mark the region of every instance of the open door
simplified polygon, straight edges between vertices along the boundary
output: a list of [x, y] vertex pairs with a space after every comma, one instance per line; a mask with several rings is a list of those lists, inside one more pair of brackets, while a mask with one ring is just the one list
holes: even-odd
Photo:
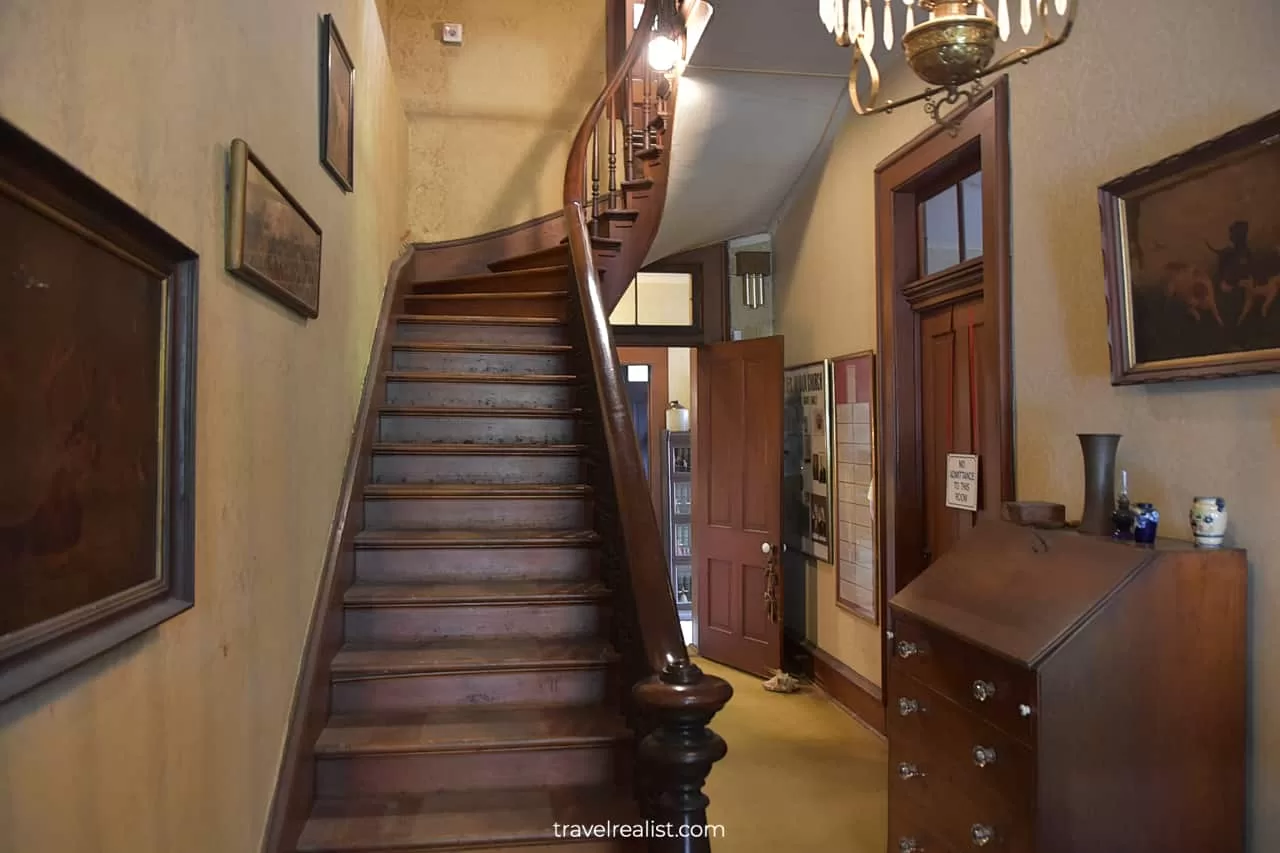
[[781, 666], [783, 620], [781, 571], [778, 559], [782, 524], [781, 491], [783, 408], [783, 338], [779, 336], [709, 346], [698, 349], [693, 430], [694, 600], [699, 651], [706, 658], [765, 677]]

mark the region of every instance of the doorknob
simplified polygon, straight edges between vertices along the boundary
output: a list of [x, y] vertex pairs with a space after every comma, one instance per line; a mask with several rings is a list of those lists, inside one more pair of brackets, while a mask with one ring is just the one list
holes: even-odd
[[772, 548], [771, 543], [765, 542], [761, 544], [761, 552], [767, 555], [772, 553]]

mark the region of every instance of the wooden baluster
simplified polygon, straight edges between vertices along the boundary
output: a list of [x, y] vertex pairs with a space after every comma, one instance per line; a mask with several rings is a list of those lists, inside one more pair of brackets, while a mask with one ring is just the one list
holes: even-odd
[[704, 674], [697, 666], [686, 660], [673, 662], [660, 676], [653, 676], [637, 685], [633, 692], [642, 712], [656, 725], [639, 743], [639, 758], [651, 801], [651, 817], [659, 825], [698, 827], [698, 831], [686, 834], [705, 837], [680, 838], [678, 831], [668, 832], [668, 837], [650, 840], [649, 853], [710, 853], [711, 841], [701, 830], [707, 823], [706, 809], [709, 801], [702, 789], [713, 764], [726, 755], [727, 747], [723, 739], [708, 728], [707, 724], [732, 696], [732, 687], [722, 679]]
[[591, 208], [593, 233], [598, 233], [598, 224], [600, 197], [600, 131], [598, 123], [592, 136], [591, 154]]
[[606, 112], [609, 136], [608, 151], [608, 206], [611, 210], [615, 205], [616, 194], [618, 189], [617, 178], [617, 124], [614, 99], [610, 99]]
[[630, 181], [634, 178], [633, 165], [633, 148], [634, 90], [630, 73], [628, 79], [623, 85], [623, 96], [622, 101], [624, 112], [623, 120], [624, 124], [623, 133], [623, 169], [624, 181]]
[[642, 150], [651, 147], [651, 132], [650, 125], [652, 117], [651, 109], [652, 105], [652, 75], [648, 63], [643, 63], [642, 70], [644, 83], [643, 88], [643, 141]]

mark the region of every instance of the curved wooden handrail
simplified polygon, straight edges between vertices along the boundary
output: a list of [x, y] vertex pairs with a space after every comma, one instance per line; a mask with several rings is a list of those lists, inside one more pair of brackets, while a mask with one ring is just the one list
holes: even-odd
[[[682, 21], [701, 0], [648, 0], [626, 54], [582, 122], [571, 147], [564, 180], [564, 221], [576, 285], [570, 317], [587, 397], [583, 401], [593, 456], [588, 461], [596, 490], [596, 524], [605, 537], [602, 562], [615, 593], [617, 625], [614, 633], [633, 685], [632, 723], [642, 735], [637, 752], [650, 816], [670, 825], [705, 825], [707, 800], [701, 789], [713, 763], [725, 755], [726, 745], [706, 725], [731, 697], [733, 689], [722, 679], [705, 674], [691, 661], [682, 635], [662, 531], [654, 508], [631, 417], [630, 405], [609, 322], [610, 310], [639, 269], [656, 233], [665, 197], [666, 168], [661, 147], [648, 141], [655, 126], [670, 145], [670, 116], [661, 110], [652, 121], [649, 114], [650, 71], [641, 65], [645, 94], [643, 142], [649, 180], [636, 182], [652, 192], [624, 215], [634, 222], [615, 238], [603, 282], [600, 270], [607, 253], [598, 254], [583, 202], [587, 197], [587, 166], [592, 164], [591, 206], [599, 227], [599, 197], [600, 124], [604, 118], [609, 134], [609, 190], [613, 189], [617, 125], [614, 106], [624, 101], [627, 128], [634, 126], [634, 93], [630, 84], [645, 56], [649, 33], [664, 3], [674, 22]], [[674, 836], [650, 842], [650, 853], [710, 853], [708, 838]], [[659, 98], [673, 100], [677, 80], [669, 79], [660, 83]], [[634, 136], [628, 131], [624, 146], [624, 173], [628, 178]]]
[[[610, 100], [615, 98], [645, 50], [645, 39], [639, 35], [651, 30], [661, 4], [673, 0], [646, 0], [642, 15], [627, 51], [610, 79], [583, 119], [571, 146], [565, 173], [563, 203], [567, 206], [584, 198], [586, 186], [586, 167], [591, 149], [591, 139], [596, 132]], [[565, 220], [571, 234], [574, 229], [571, 222]]]
[[635, 607], [647, 659], [654, 674], [673, 673], [691, 665], [681, 630], [664, 547], [664, 539], [653, 506], [630, 414], [630, 407], [609, 324], [609, 316], [593, 257], [584, 209], [576, 199], [565, 205], [565, 220], [585, 324], [585, 332], [610, 467]]

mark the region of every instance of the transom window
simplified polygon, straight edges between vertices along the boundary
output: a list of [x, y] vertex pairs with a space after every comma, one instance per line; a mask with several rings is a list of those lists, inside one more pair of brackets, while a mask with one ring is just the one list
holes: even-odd
[[983, 237], [982, 172], [977, 171], [940, 191], [917, 205], [920, 221], [920, 263], [925, 277], [940, 272], [983, 255]]
[[631, 283], [609, 318], [612, 326], [630, 326], [693, 327], [696, 319], [694, 302], [695, 290], [692, 274], [676, 272], [640, 272]]

